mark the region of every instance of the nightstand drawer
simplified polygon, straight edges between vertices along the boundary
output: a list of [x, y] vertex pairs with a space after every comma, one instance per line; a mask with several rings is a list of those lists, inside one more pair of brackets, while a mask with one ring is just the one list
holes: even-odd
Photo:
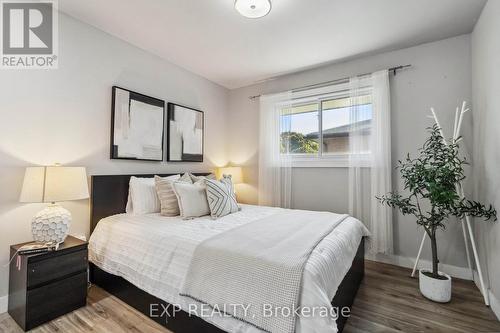
[[85, 271], [87, 270], [87, 249], [60, 255], [54, 258], [48, 258], [32, 263], [28, 262], [28, 272], [27, 287], [30, 288], [73, 274]]
[[84, 272], [65, 279], [37, 288], [27, 291], [26, 329], [28, 330], [50, 320], [54, 319], [61, 315], [74, 310], [86, 304], [87, 288], [87, 273]]

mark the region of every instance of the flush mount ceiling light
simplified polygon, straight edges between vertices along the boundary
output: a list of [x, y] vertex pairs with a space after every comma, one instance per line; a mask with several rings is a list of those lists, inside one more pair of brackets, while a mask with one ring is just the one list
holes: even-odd
[[271, 0], [236, 0], [234, 5], [236, 10], [243, 16], [249, 18], [260, 18], [266, 16], [271, 10]]

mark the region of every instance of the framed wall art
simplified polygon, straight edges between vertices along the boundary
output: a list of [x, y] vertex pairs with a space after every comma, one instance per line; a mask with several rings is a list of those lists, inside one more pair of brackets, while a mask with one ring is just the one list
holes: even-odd
[[112, 92], [112, 110], [111, 133], [111, 159], [125, 159], [155, 161], [162, 161], [164, 154], [164, 127], [165, 101], [148, 96], [119, 87], [113, 85]]
[[168, 103], [167, 110], [168, 143], [167, 146], [167, 161], [176, 162], [203, 162], [204, 144], [204, 115], [203, 111], [180, 105], [173, 103]]

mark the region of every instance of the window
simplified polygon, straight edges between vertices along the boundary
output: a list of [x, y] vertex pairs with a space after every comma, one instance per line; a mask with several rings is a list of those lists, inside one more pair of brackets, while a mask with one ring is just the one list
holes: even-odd
[[280, 151], [285, 154], [302, 155], [318, 155], [320, 148], [320, 142], [318, 133], [319, 115], [319, 107], [318, 103], [308, 103], [310, 104], [296, 105], [282, 110], [281, 121], [281, 144]]
[[351, 131], [356, 131], [359, 135], [360, 139], [361, 151], [369, 153], [369, 137], [371, 130], [372, 110], [371, 99], [371, 95], [359, 96], [353, 109], [350, 104], [350, 98], [341, 98], [322, 101], [322, 152], [324, 155], [341, 154], [347, 154], [349, 150]]
[[[302, 162], [312, 162], [310, 166], [315, 166], [315, 161], [325, 162], [347, 160], [351, 140], [356, 139], [357, 151], [370, 153], [369, 138], [371, 133], [372, 119], [372, 106], [371, 95], [368, 89], [366, 93], [354, 99], [346, 95], [345, 91], [334, 94], [331, 93], [313, 97], [307, 97], [295, 100], [292, 106], [288, 106], [281, 109], [280, 124], [280, 150], [283, 156], [289, 156], [294, 161], [298, 161], [299, 166], [308, 166]], [[329, 162], [324, 166], [330, 166]]]

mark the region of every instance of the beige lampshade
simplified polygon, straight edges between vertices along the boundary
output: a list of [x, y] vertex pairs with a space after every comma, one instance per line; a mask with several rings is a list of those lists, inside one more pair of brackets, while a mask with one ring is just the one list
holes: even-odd
[[79, 200], [89, 198], [87, 178], [85, 167], [71, 167], [53, 166], [45, 167], [30, 167], [26, 168], [24, 180], [19, 202], [53, 202]]
[[226, 167], [224, 168], [219, 168], [218, 171], [218, 175], [220, 179], [223, 175], [231, 175], [233, 184], [236, 184], [243, 183], [242, 168], [240, 167]]

